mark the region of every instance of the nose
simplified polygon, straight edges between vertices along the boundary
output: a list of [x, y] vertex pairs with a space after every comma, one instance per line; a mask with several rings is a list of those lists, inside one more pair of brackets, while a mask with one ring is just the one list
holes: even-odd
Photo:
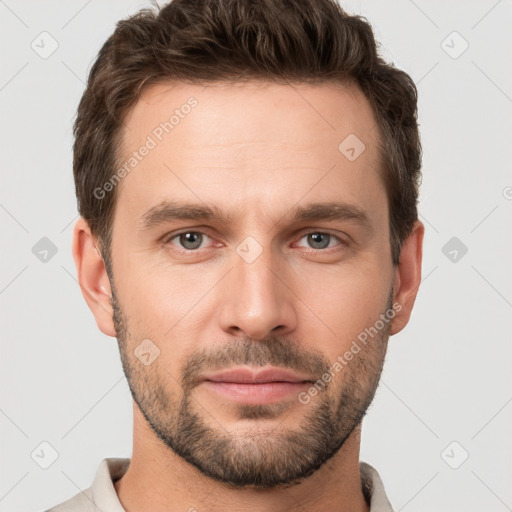
[[283, 335], [295, 329], [297, 324], [297, 316], [294, 303], [293, 287], [281, 262], [276, 261], [270, 249], [265, 249], [255, 261], [249, 263], [235, 253], [233, 257], [234, 267], [222, 282], [219, 319], [222, 329], [231, 335], [261, 339], [274, 335]]

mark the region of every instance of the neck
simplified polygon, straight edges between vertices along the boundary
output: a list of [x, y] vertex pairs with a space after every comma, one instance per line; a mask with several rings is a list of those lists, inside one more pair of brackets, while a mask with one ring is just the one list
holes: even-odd
[[130, 465], [124, 476], [114, 484], [119, 499], [125, 511], [150, 510], [154, 512], [196, 511], [205, 510], [212, 512], [229, 512], [237, 510], [257, 510], [263, 512], [286, 512], [310, 510], [335, 510], [339, 512], [368, 512], [369, 508], [363, 496], [359, 469], [360, 425], [355, 429], [335, 456], [309, 477], [290, 487], [271, 489], [238, 489], [229, 487], [204, 475], [196, 468], [174, 453], [157, 438], [146, 422], [136, 405], [134, 405], [134, 433], [133, 452]]

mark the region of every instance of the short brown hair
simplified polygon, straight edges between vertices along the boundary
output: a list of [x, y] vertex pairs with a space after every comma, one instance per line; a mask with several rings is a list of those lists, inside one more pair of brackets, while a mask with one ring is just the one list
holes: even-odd
[[86, 89], [80, 102], [74, 127], [75, 137], [73, 167], [79, 213], [88, 223], [98, 241], [109, 272], [112, 222], [116, 198], [116, 188], [99, 200], [94, 192], [116, 172], [122, 140], [124, 118], [139, 98], [143, 87], [169, 80], [177, 80], [194, 84], [237, 81], [241, 79], [301, 83], [354, 83], [362, 90], [372, 107], [379, 127], [381, 164], [389, 205], [391, 253], [394, 265], [398, 263], [402, 242], [410, 233], [417, 218], [417, 202], [421, 163], [421, 146], [417, 122], [417, 89], [409, 75], [384, 61], [379, 55], [371, 26], [363, 17], [346, 14], [335, 0], [174, 0], [163, 8], [145, 9], [127, 19], [119, 21], [114, 32], [103, 45], [89, 73]]

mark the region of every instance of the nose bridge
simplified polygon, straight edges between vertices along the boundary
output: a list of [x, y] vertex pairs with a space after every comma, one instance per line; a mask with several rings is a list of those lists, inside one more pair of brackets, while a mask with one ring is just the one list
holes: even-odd
[[233, 255], [233, 269], [228, 275], [229, 280], [228, 287], [223, 299], [221, 320], [223, 329], [233, 332], [241, 331], [252, 338], [262, 338], [269, 335], [271, 331], [279, 327], [284, 331], [295, 327], [295, 314], [288, 289], [281, 281], [282, 277], [277, 277], [282, 266], [278, 254], [274, 254], [268, 241], [265, 246], [261, 244], [252, 237], [247, 237], [236, 249]]
[[264, 303], [267, 304], [271, 301], [276, 299], [276, 293], [278, 293], [278, 287], [276, 281], [276, 264], [275, 257], [269, 247], [258, 249], [254, 246], [254, 242], [249, 241], [241, 244], [237, 251], [238, 258], [235, 258], [235, 265], [234, 274], [240, 284], [244, 287], [240, 290], [243, 298], [252, 302], [256, 305], [260, 300], [265, 299]]

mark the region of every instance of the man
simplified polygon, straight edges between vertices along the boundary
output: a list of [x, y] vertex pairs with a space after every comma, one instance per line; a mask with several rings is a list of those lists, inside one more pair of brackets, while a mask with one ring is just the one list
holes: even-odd
[[334, 1], [175, 0], [157, 13], [147, 10], [119, 23], [92, 67], [75, 125], [74, 170], [80, 217], [74, 228], [73, 252], [81, 289], [101, 332], [118, 339], [122, 362], [134, 401], [134, 438], [132, 459], [104, 459], [91, 487], [51, 511], [235, 511], [391, 511], [379, 473], [359, 458], [361, 423], [377, 389], [389, 337], [405, 328], [420, 284], [423, 230], [416, 209], [421, 158], [415, 88], [411, 78], [378, 57], [371, 27], [361, 18], [345, 14]]

